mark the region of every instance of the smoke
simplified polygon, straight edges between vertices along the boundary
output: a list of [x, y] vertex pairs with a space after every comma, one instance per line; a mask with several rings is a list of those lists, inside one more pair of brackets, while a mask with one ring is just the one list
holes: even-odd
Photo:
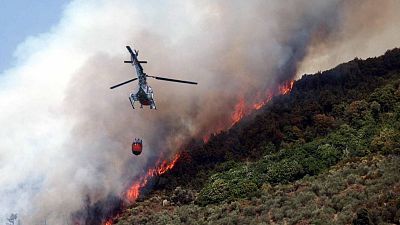
[[336, 31], [327, 36], [315, 35], [312, 39], [311, 44], [308, 48], [308, 54], [304, 59], [297, 73], [299, 75], [306, 73], [312, 73], [329, 69], [341, 63], [354, 59], [355, 57], [364, 58], [379, 56], [389, 49], [400, 46], [400, 14], [397, 12], [400, 7], [400, 1], [394, 0], [375, 1], [371, 0], [364, 1], [360, 0], [353, 0], [351, 1], [344, 1], [339, 5], [340, 23]]
[[[67, 224], [70, 214], [87, 206], [88, 198], [91, 203], [123, 192], [130, 181], [160, 157], [167, 158], [191, 138], [198, 137], [229, 127], [231, 114], [238, 99], [245, 98], [248, 105], [262, 100], [267, 90], [286, 80], [292, 79], [301, 71], [330, 67], [350, 57], [377, 55], [399, 44], [399, 16], [395, 12], [399, 5], [399, 1], [381, 1], [378, 8], [375, 1], [303, 0], [293, 2], [263, 1], [155, 1], [111, 1], [75, 0], [68, 5], [59, 23], [47, 33], [29, 38], [19, 46], [15, 54], [19, 62], [16, 67], [3, 72], [0, 85], [1, 131], [0, 138], [0, 210], [5, 216], [17, 211], [24, 224], [38, 224], [45, 220], [50, 224]], [[129, 93], [137, 88], [134, 83], [110, 91], [109, 86], [130, 79], [135, 73], [130, 65], [121, 63], [129, 58], [125, 47], [128, 43], [140, 50], [139, 58], [150, 63], [143, 66], [147, 74], [197, 81], [198, 87], [148, 79], [155, 92], [157, 110], [141, 109], [132, 110], [128, 98]], [[136, 157], [130, 154], [130, 145], [133, 138], [143, 138], [144, 148], [142, 155]]]

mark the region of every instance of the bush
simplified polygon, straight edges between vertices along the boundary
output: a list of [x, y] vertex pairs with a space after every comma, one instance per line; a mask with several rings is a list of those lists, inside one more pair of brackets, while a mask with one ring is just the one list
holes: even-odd
[[223, 201], [226, 200], [227, 194], [229, 190], [228, 182], [222, 179], [213, 179], [212, 181], [205, 185], [205, 187], [200, 191], [199, 196], [196, 202], [201, 205], [205, 205], [214, 203], [218, 203]]
[[352, 222], [353, 225], [373, 225], [372, 221], [371, 221], [369, 213], [367, 209], [363, 208], [359, 210], [358, 209], [356, 217]]
[[369, 106], [368, 102], [364, 100], [359, 100], [361, 101], [355, 101], [351, 103], [348, 107], [346, 111], [346, 116], [349, 120], [350, 124], [356, 127], [361, 127], [364, 123], [372, 118], [371, 115], [371, 111], [369, 110]]
[[322, 160], [324, 163], [326, 168], [327, 167], [333, 165], [337, 162], [338, 162], [341, 157], [341, 152], [334, 147], [333, 145], [329, 144], [325, 144], [318, 146], [318, 149], [317, 149], [320, 160]]
[[191, 202], [195, 199], [195, 194], [192, 190], [186, 189], [184, 189], [178, 186], [178, 187], [175, 188], [172, 195], [170, 198], [171, 202], [178, 205], [185, 204], [187, 204]]
[[289, 159], [284, 159], [280, 161], [272, 163], [271, 164], [268, 169], [267, 173], [268, 181], [274, 183], [285, 183], [300, 178], [303, 173], [303, 168], [297, 161]]
[[373, 139], [371, 143], [371, 146], [373, 150], [377, 151], [381, 151], [385, 154], [393, 153], [396, 154], [400, 154], [400, 131], [389, 128], [383, 128]]
[[325, 135], [333, 128], [335, 120], [334, 119], [332, 116], [328, 116], [324, 114], [318, 114], [313, 117], [314, 124], [318, 134], [323, 135]]
[[381, 107], [379, 103], [375, 101], [371, 102], [370, 106], [372, 115], [375, 120], [378, 120], [379, 118], [380, 113], [381, 109]]
[[257, 185], [255, 181], [255, 175], [253, 171], [246, 166], [241, 166], [229, 170], [225, 172], [214, 174], [209, 180], [200, 192], [196, 203], [200, 205], [204, 205], [222, 202], [225, 201], [229, 202], [236, 199], [245, 198], [250, 198], [255, 196], [259, 194], [259, 190]]
[[399, 97], [396, 93], [395, 95], [396, 90], [394, 86], [395, 85], [389, 84], [381, 88], [377, 88], [370, 96], [370, 101], [375, 101], [379, 103], [383, 112], [388, 112], [392, 110], [396, 102], [400, 101], [400, 95]]

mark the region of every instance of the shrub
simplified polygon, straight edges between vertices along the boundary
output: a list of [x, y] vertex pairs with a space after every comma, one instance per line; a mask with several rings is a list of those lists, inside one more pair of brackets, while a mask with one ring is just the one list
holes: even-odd
[[357, 210], [357, 214], [356, 217], [352, 222], [353, 225], [371, 225], [373, 224], [370, 218], [370, 216], [368, 210], [364, 208]]
[[325, 135], [333, 128], [335, 120], [334, 119], [332, 116], [328, 116], [324, 114], [318, 114], [314, 116], [313, 119], [317, 133], [321, 135]]
[[383, 128], [373, 139], [371, 143], [371, 147], [376, 151], [381, 151], [385, 154], [393, 153], [396, 154], [400, 154], [400, 132], [391, 128]]
[[197, 200], [197, 203], [201, 205], [205, 205], [224, 201], [226, 199], [229, 187], [228, 185], [229, 185], [225, 180], [221, 179], [215, 179], [210, 182], [200, 191], [199, 196]]
[[365, 122], [371, 119], [372, 119], [371, 112], [369, 109], [369, 104], [365, 100], [361, 100], [359, 101], [353, 101], [347, 108], [346, 112], [346, 116], [349, 120], [350, 124], [356, 127], [360, 127], [365, 124]]
[[371, 112], [374, 119], [377, 120], [379, 119], [380, 111], [381, 113], [381, 105], [376, 101], [372, 101], [370, 105]]
[[200, 192], [196, 203], [203, 205], [211, 204], [226, 201], [232, 201], [236, 199], [245, 198], [250, 198], [255, 196], [259, 194], [259, 190], [257, 185], [255, 182], [255, 177], [254, 172], [247, 166], [241, 166], [229, 170], [225, 172], [214, 174], [209, 180]]
[[318, 146], [318, 149], [317, 149], [320, 160], [322, 160], [324, 163], [326, 168], [327, 167], [333, 165], [337, 162], [338, 162], [341, 157], [341, 152], [334, 147], [333, 145], [329, 144], [325, 144]]
[[268, 169], [267, 174], [268, 180], [273, 183], [283, 183], [295, 180], [295, 179], [300, 177], [303, 173], [303, 168], [297, 161], [288, 159], [283, 159], [283, 160], [271, 164]]
[[396, 91], [395, 87], [391, 84], [389, 84], [381, 88], [377, 88], [370, 96], [370, 101], [375, 101], [379, 103], [383, 112], [387, 112], [393, 110], [393, 107], [400, 99], [395, 93]]

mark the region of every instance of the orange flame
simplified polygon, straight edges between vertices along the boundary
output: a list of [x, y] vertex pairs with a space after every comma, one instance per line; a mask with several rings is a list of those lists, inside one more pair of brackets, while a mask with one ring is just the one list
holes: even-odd
[[279, 86], [279, 92], [282, 96], [283, 95], [290, 93], [290, 92], [292, 89], [294, 84], [294, 80], [289, 80], [291, 81], [287, 81], [283, 83], [283, 84]]
[[269, 102], [273, 97], [273, 94], [272, 93], [268, 93], [266, 99], [258, 103], [253, 104], [253, 109], [258, 110], [263, 106]]
[[[270, 101], [276, 95], [285, 95], [289, 93], [292, 89], [294, 84], [294, 80], [290, 80], [285, 82], [279, 86], [277, 91], [269, 90], [266, 95], [265, 99], [260, 102], [250, 105], [246, 105], [244, 97], [240, 98], [238, 103], [234, 106], [234, 111], [231, 116], [232, 124], [231, 126], [235, 125], [238, 122], [246, 115], [255, 110], [258, 110]], [[148, 183], [152, 177], [161, 175], [172, 169], [175, 165], [177, 161], [181, 156], [179, 153], [174, 156], [173, 160], [168, 163], [168, 161], [164, 160], [160, 162], [160, 160], [156, 163], [157, 167], [148, 169], [148, 170], [144, 176], [140, 177], [140, 179], [134, 182], [127, 191], [125, 195], [127, 200], [130, 202], [136, 201], [140, 194], [141, 189], [145, 187]], [[210, 135], [204, 135], [203, 138], [204, 143], [206, 143], [210, 140]], [[104, 225], [113, 225], [112, 220], [108, 220]]]
[[147, 184], [152, 177], [161, 175], [172, 169], [175, 165], [180, 156], [180, 154], [176, 154], [172, 161], [168, 163], [165, 159], [160, 163], [161, 162], [156, 163], [159, 165], [154, 168], [152, 168], [148, 169], [147, 173], [137, 181], [133, 183], [126, 193], [126, 197], [128, 201], [132, 202], [136, 201], [140, 194], [140, 190], [147, 185]]
[[111, 219], [107, 221], [106, 222], [104, 225], [112, 225], [113, 224]]
[[231, 120], [232, 118], [232, 125], [236, 124], [239, 120], [241, 120], [246, 113], [245, 110], [246, 109], [245, 102], [243, 98], [241, 98], [237, 104], [235, 106], [235, 110], [232, 115]]
[[238, 122], [246, 115], [255, 110], [258, 110], [266, 104], [276, 95], [285, 95], [289, 93], [292, 89], [294, 84], [294, 80], [289, 80], [291, 81], [286, 81], [281, 85], [279, 86], [277, 92], [279, 93], [275, 93], [271, 90], [267, 92], [266, 97], [265, 99], [260, 102], [254, 103], [251, 107], [247, 107], [243, 97], [242, 98], [241, 97], [239, 101], [235, 106], [234, 111], [231, 116], [232, 126], [236, 124]]
[[206, 143], [209, 141], [210, 137], [210, 135], [204, 135], [203, 138], [203, 142]]

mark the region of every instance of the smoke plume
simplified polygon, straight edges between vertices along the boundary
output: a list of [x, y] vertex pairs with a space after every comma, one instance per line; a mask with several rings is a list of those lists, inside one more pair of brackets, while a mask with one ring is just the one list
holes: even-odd
[[[0, 204], [1, 218], [17, 212], [23, 224], [39, 224], [46, 220], [48, 224], [68, 224], [71, 214], [91, 203], [107, 198], [111, 194], [120, 195], [134, 178], [160, 157], [168, 158], [192, 137], [197, 138], [230, 126], [230, 117], [239, 98], [244, 98], [247, 105], [262, 101], [267, 91], [282, 82], [293, 79], [302, 72], [315, 72], [353, 58], [379, 55], [386, 50], [400, 45], [400, 18], [396, 10], [400, 8], [400, 2], [395, 0], [374, 1], [310, 0], [288, 1], [242, 0], [224, 1], [182, 1], [74, 0], [66, 8], [59, 23], [47, 33], [28, 38], [16, 49], [17, 65], [0, 75], [0, 172]], [[132, 110], [128, 99], [129, 93], [137, 89], [134, 83], [110, 91], [109, 86], [132, 78], [134, 71], [130, 65], [121, 63], [130, 57], [124, 45], [130, 45], [139, 50], [139, 58], [150, 62], [143, 66], [147, 74], [197, 81], [199, 85], [193, 86], [148, 79], [154, 90], [158, 110], [140, 109]], [[144, 148], [142, 155], [136, 157], [130, 154], [130, 145], [133, 138], [143, 138]]]

